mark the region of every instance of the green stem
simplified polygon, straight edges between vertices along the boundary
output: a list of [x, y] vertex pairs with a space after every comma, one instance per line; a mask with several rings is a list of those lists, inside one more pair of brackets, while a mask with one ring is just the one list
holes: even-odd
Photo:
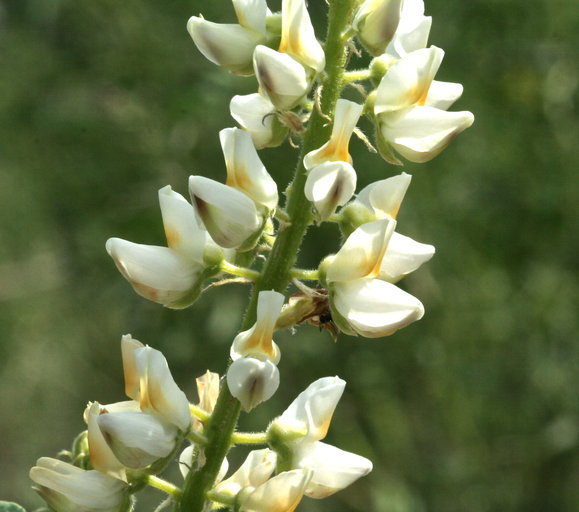
[[179, 497], [181, 493], [181, 489], [171, 483], [153, 475], [147, 475], [147, 485], [148, 485], [164, 492], [174, 497]]
[[211, 414], [199, 407], [192, 404], [189, 404], [189, 410], [191, 414], [192, 415], [198, 419], [202, 421], [207, 421], [211, 416]]
[[250, 432], [234, 432], [231, 440], [233, 444], [268, 444], [268, 439], [266, 432], [256, 432], [258, 433]]
[[303, 164], [303, 157], [309, 152], [322, 146], [329, 138], [331, 127], [324, 116], [332, 117], [344, 83], [344, 70], [348, 54], [347, 45], [342, 41], [341, 36], [351, 19], [354, 8], [359, 4], [359, 0], [334, 0], [329, 3], [329, 22], [325, 50], [326, 60], [325, 77], [322, 82], [322, 91], [320, 105], [321, 113], [314, 107], [304, 138], [297, 167], [285, 211], [291, 220], [291, 224], [280, 232], [263, 269], [261, 277], [256, 281], [244, 321], [244, 329], [249, 328], [255, 321], [257, 299], [260, 291], [269, 290], [284, 291], [291, 277], [290, 270], [294, 264], [304, 236], [313, 219], [311, 204], [305, 196], [304, 189], [307, 176], [307, 172]]
[[299, 279], [308, 280], [314, 281], [319, 279], [319, 275], [318, 270], [308, 270], [304, 269], [292, 268], [290, 271], [290, 277]]
[[372, 78], [375, 74], [369, 69], [364, 69], [362, 70], [358, 70], [346, 72], [344, 75], [344, 81], [348, 83], [353, 82], [365, 80]]
[[[291, 220], [290, 224], [278, 235], [260, 276], [256, 281], [241, 329], [246, 330], [254, 324], [256, 319], [257, 299], [260, 291], [269, 290], [284, 291], [291, 277], [290, 270], [294, 264], [304, 236], [313, 219], [311, 204], [305, 196], [304, 191], [307, 173], [303, 165], [303, 158], [307, 152], [317, 149], [327, 141], [331, 132], [331, 126], [327, 125], [324, 116], [333, 116], [335, 106], [344, 85], [344, 70], [347, 59], [348, 50], [341, 37], [351, 19], [355, 7], [359, 4], [360, 0], [332, 0], [329, 4], [329, 21], [325, 48], [326, 66], [322, 87], [320, 107], [323, 115], [314, 108], [304, 137], [297, 168], [285, 211]], [[208, 441], [205, 450], [206, 464], [197, 472], [190, 472], [186, 480], [179, 506], [179, 512], [203, 512], [207, 496], [214, 483], [222, 463], [230, 447], [232, 437], [240, 411], [240, 402], [232, 396], [227, 385], [223, 385], [213, 412], [204, 433]]]
[[249, 280], [254, 281], [258, 279], [260, 275], [260, 272], [247, 268], [238, 266], [230, 263], [223, 259], [220, 264], [220, 268], [221, 270], [230, 274], [245, 278]]

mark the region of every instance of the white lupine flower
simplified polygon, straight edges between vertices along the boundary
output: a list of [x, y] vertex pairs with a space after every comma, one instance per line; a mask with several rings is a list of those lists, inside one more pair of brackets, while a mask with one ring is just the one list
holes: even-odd
[[246, 488], [239, 493], [238, 498], [239, 510], [245, 512], [293, 512], [299, 504], [312, 477], [312, 472], [307, 469], [297, 469], [280, 473], [254, 489], [250, 487]]
[[[387, 218], [362, 225], [351, 234], [337, 254], [326, 258], [322, 265], [328, 288], [332, 319], [343, 332], [372, 338], [390, 335], [399, 329], [421, 318], [424, 313], [424, 308], [419, 300], [390, 283], [381, 280], [382, 276], [389, 277], [389, 273], [400, 270], [409, 272], [412, 267], [416, 268], [429, 258], [414, 254], [406, 254], [399, 258], [394, 250], [390, 264], [385, 260], [388, 246], [394, 232], [396, 221], [391, 218]], [[408, 244], [401, 244], [406, 248], [410, 248]]]
[[192, 199], [192, 203], [214, 241], [220, 246], [226, 248], [241, 248], [259, 234], [264, 219], [259, 214], [255, 204], [248, 196], [236, 189], [202, 176], [189, 176], [189, 187]]
[[358, 335], [369, 338], [376, 338], [390, 335], [413, 322], [422, 318], [424, 311], [422, 303], [414, 297], [393, 284], [377, 279], [360, 279], [356, 280], [336, 283], [331, 286], [331, 296], [332, 318], [341, 330], [347, 334]]
[[325, 220], [335, 213], [337, 207], [346, 204], [355, 192], [357, 177], [355, 170], [348, 162], [338, 161], [329, 161], [318, 165], [309, 171], [306, 182], [304, 192], [307, 199], [312, 202], [320, 220]]
[[417, 242], [410, 238], [395, 232], [391, 237], [386, 251], [380, 267], [380, 271], [377, 277], [382, 280], [393, 283], [417, 269], [424, 263], [430, 260], [435, 252], [434, 246]]
[[227, 385], [232, 395], [239, 400], [244, 411], [248, 412], [261, 403], [271, 398], [279, 386], [279, 371], [274, 363], [268, 359], [263, 360], [252, 357], [243, 357], [232, 362], [227, 371]]
[[239, 24], [219, 24], [208, 21], [201, 17], [192, 16], [187, 23], [187, 29], [197, 47], [204, 56], [212, 62], [223, 67], [231, 72], [243, 75], [251, 75], [253, 71], [252, 62], [253, 51], [257, 45], [267, 42], [268, 38], [266, 27], [266, 19], [268, 11], [265, 0], [234, 0], [233, 2]]
[[410, 162], [423, 163], [429, 161], [443, 151], [456, 136], [473, 124], [475, 118], [470, 111], [450, 112], [427, 106], [418, 106], [394, 113], [390, 116], [382, 115], [380, 121], [380, 136], [395, 150]]
[[259, 84], [259, 92], [267, 97], [278, 110], [290, 110], [300, 103], [309, 91], [310, 84], [304, 67], [290, 55], [273, 50], [260, 44], [255, 49], [253, 57], [254, 71]]
[[[140, 342], [132, 339], [130, 335], [124, 335], [121, 341], [124, 374], [125, 378], [125, 389], [128, 396], [139, 403], [141, 411], [159, 416], [167, 422], [176, 426], [183, 432], [187, 432], [191, 423], [191, 419], [187, 397], [174, 381], [165, 358], [161, 352], [148, 346], [139, 346]], [[138, 390], [135, 384], [138, 380]]]
[[118, 238], [110, 238], [106, 243], [106, 249], [121, 273], [129, 282], [137, 293], [145, 298], [174, 309], [178, 309], [189, 306], [199, 295], [202, 282], [207, 268], [223, 258], [223, 252], [210, 240], [206, 231], [200, 226], [193, 208], [181, 195], [173, 191], [169, 185], [159, 190], [159, 198], [168, 247], [138, 244]]
[[351, 164], [352, 160], [348, 148], [350, 139], [358, 121], [363, 109], [363, 105], [344, 99], [339, 99], [336, 104], [334, 119], [330, 140], [319, 148], [306, 154], [304, 158], [304, 165], [308, 170], [326, 161], [343, 161]]
[[260, 291], [258, 298], [256, 323], [249, 329], [238, 334], [232, 343], [230, 354], [233, 361], [227, 372], [227, 383], [231, 394], [240, 401], [244, 410], [248, 411], [272, 396], [279, 386], [279, 373], [277, 366], [281, 356], [279, 348], [272, 338], [275, 325], [281, 311], [284, 301], [284, 295], [274, 291]]
[[324, 69], [325, 65], [325, 55], [321, 45], [316, 39], [314, 29], [307, 9], [305, 0], [282, 0], [282, 31], [279, 52], [287, 53], [305, 66], [318, 73]]
[[190, 262], [169, 248], [149, 245], [138, 244], [117, 238], [110, 238], [106, 244], [106, 250], [113, 259], [118, 269], [138, 294], [147, 299], [164, 305], [170, 308], [178, 309], [190, 304], [196, 297], [196, 293], [190, 298], [190, 293], [198, 282], [203, 270], [203, 265]]
[[273, 291], [260, 291], [258, 297], [256, 320], [255, 324], [249, 329], [238, 334], [233, 341], [230, 352], [230, 356], [234, 361], [240, 358], [251, 356], [262, 359], [266, 358], [270, 360], [275, 364], [279, 362], [281, 355], [279, 348], [272, 338], [276, 322], [284, 302], [284, 298], [283, 294]]
[[345, 381], [337, 377], [326, 377], [316, 381], [298, 396], [279, 418], [275, 419], [269, 428], [280, 433], [304, 432], [304, 435], [286, 443], [292, 452], [291, 467], [312, 470], [312, 475], [305, 492], [308, 497], [322, 498], [344, 488], [371, 471], [372, 463], [363, 457], [339, 449], [319, 441], [326, 436], [334, 411], [345, 387]]
[[402, 7], [404, 0], [365, 0], [356, 12], [352, 25], [362, 43], [371, 54], [376, 56], [382, 54], [393, 37], [397, 29], [400, 20]]
[[127, 484], [122, 481], [101, 473], [95, 470], [87, 471], [53, 458], [44, 457], [39, 459], [34, 467], [30, 471], [30, 477], [35, 484], [34, 488], [55, 512], [122, 512], [127, 508], [129, 501]]
[[[191, 444], [182, 451], [179, 457], [179, 468], [184, 480], [189, 473], [193, 463], [194, 452], [197, 447], [195, 445]], [[219, 483], [223, 479], [227, 472], [229, 468], [229, 464], [227, 458], [224, 458], [222, 463], [218, 474], [216, 478], [216, 483]]]
[[366, 458], [322, 442], [317, 441], [310, 443], [300, 443], [294, 454], [294, 466], [300, 468], [307, 468], [313, 471], [311, 480], [307, 487], [305, 494], [309, 497], [318, 499], [327, 497], [350, 485], [358, 479], [368, 474], [373, 468], [372, 462]]
[[219, 135], [227, 170], [227, 179], [226, 184], [243, 192], [253, 200], [256, 204], [264, 207], [268, 210], [274, 210], [278, 202], [277, 184], [269, 174], [259, 157], [252, 141], [250, 134], [238, 128], [227, 128], [220, 131]]
[[444, 55], [444, 51], [434, 46], [427, 49], [417, 50], [407, 55], [391, 67], [381, 81], [377, 89], [374, 110], [379, 131], [378, 144], [384, 157], [393, 163], [400, 163], [391, 153], [392, 148], [409, 160], [420, 163], [430, 160], [442, 151], [454, 137], [472, 124], [474, 117], [471, 112], [448, 112], [441, 108], [448, 108], [460, 95], [462, 88], [459, 84], [438, 82], [432, 87], [434, 77]]
[[346, 382], [337, 376], [321, 378], [312, 383], [302, 392], [296, 398], [284, 412], [281, 416], [272, 423], [282, 430], [301, 430], [306, 434], [296, 442], [298, 443], [319, 441], [326, 436], [335, 409], [343, 393]]
[[230, 103], [230, 111], [231, 115], [243, 129], [247, 131], [251, 136], [256, 149], [260, 149], [278, 145], [283, 139], [288, 131], [278, 123], [276, 125], [274, 115], [275, 111], [275, 107], [269, 99], [257, 93], [247, 95], [237, 95], [233, 97]]
[[217, 493], [235, 496], [245, 487], [256, 487], [266, 482], [275, 471], [277, 458], [275, 452], [267, 448], [263, 449], [253, 450], [249, 453], [245, 460], [238, 470], [225, 480], [220, 482], [214, 489]]
[[156, 416], [134, 411], [127, 411], [123, 412], [113, 412], [101, 413], [97, 418], [97, 425], [115, 456], [126, 467], [137, 469], [144, 468], [156, 461], [167, 456], [175, 449], [178, 438], [178, 431], [176, 426], [167, 423]]

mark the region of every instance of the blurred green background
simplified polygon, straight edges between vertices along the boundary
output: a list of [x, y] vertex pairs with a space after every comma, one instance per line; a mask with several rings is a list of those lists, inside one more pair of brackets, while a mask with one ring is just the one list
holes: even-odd
[[[302, 511], [450, 512], [579, 511], [579, 429], [577, 315], [577, 283], [579, 183], [577, 179], [579, 128], [577, 113], [579, 8], [575, 0], [427, 0], [427, 13], [434, 18], [430, 42], [445, 49], [446, 56], [437, 79], [464, 83], [465, 93], [454, 108], [474, 111], [477, 122], [433, 162], [403, 168], [415, 176], [399, 217], [399, 231], [437, 247], [436, 257], [402, 284], [425, 303], [425, 319], [384, 340], [340, 338], [337, 344], [310, 326], [277, 336], [283, 351], [282, 384], [276, 396], [240, 422], [243, 429], [262, 428], [313, 379], [337, 374], [349, 381], [327, 441], [371, 458], [376, 466], [370, 476], [328, 500], [303, 502]], [[238, 284], [211, 290], [189, 310], [173, 312], [137, 297], [115, 269], [103, 247], [109, 235], [149, 244], [164, 244], [156, 190], [168, 183], [185, 195], [188, 175], [195, 173], [222, 180], [225, 174], [217, 131], [233, 124], [227, 110], [231, 95], [254, 92], [254, 80], [231, 76], [201, 58], [184, 27], [189, 16], [201, 12], [212, 21], [234, 21], [229, 1], [199, 2], [192, 0], [2, 0], [0, 7], [0, 499], [17, 500], [31, 510], [43, 504], [31, 489], [27, 471], [39, 456], [55, 456], [84, 427], [81, 414], [88, 399], [108, 403], [124, 399], [119, 340], [127, 332], [164, 352], [179, 383], [194, 400], [194, 379], [208, 368], [221, 373], [246, 300], [247, 289]], [[361, 186], [400, 171], [368, 153], [357, 139], [351, 143]], [[333, 225], [310, 231], [299, 264], [312, 265], [339, 245]], [[297, 153], [289, 145], [260, 153], [270, 172], [285, 187]], [[325, 1], [309, 1], [323, 37]], [[153, 510], [161, 496], [153, 492], [139, 510]]]

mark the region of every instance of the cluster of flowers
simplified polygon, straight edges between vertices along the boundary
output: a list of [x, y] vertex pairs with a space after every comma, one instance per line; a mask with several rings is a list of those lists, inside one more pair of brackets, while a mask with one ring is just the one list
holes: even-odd
[[[366, 0], [360, 3], [342, 39], [344, 43], [355, 36], [374, 58], [368, 69], [352, 74], [374, 80], [377, 86], [361, 104], [344, 99], [337, 100], [329, 140], [304, 156], [302, 163], [307, 176], [303, 190], [317, 222], [337, 222], [345, 239], [337, 253], [324, 258], [316, 271], [293, 271], [298, 278], [318, 281], [322, 287], [310, 288], [295, 280], [301, 291], [285, 301], [284, 295], [271, 289], [259, 292], [255, 325], [234, 337], [225, 384], [246, 412], [272, 396], [279, 387], [280, 348], [273, 340], [274, 330], [325, 317], [336, 331], [371, 338], [386, 336], [421, 318], [425, 311], [420, 301], [394, 284], [434, 256], [434, 246], [417, 242], [396, 232], [398, 213], [412, 177], [405, 173], [370, 184], [356, 194], [357, 178], [348, 144], [362, 114], [368, 116], [376, 128], [376, 146], [385, 160], [399, 165], [397, 154], [413, 162], [426, 162], [442, 151], [456, 135], [473, 123], [472, 113], [446, 111], [462, 92], [462, 85], [433, 80], [445, 52], [433, 46], [426, 48], [431, 19], [425, 16], [423, 0]], [[236, 74], [257, 76], [258, 93], [232, 98], [229, 110], [241, 128], [226, 128], [219, 133], [227, 174], [225, 184], [199, 175], [189, 177], [190, 202], [168, 185], [158, 191], [167, 247], [137, 244], [116, 237], [108, 240], [105, 247], [123, 276], [141, 296], [175, 310], [187, 307], [199, 297], [207, 280], [228, 274], [255, 281], [262, 274], [250, 267], [257, 253], [274, 245], [277, 231], [293, 221], [278, 206], [278, 186], [260, 159], [256, 150], [281, 144], [290, 132], [300, 133], [309, 114], [321, 105], [307, 98], [317, 82], [323, 81], [326, 55], [316, 37], [304, 0], [282, 0], [282, 13], [271, 13], [264, 0], [232, 0], [239, 24], [218, 24], [193, 16], [186, 25], [196, 45], [209, 60]], [[40, 494], [58, 512], [75, 510], [126, 511], [131, 505], [130, 496], [173, 461], [185, 438], [193, 443], [179, 456], [183, 475], [203, 467], [204, 432], [219, 394], [219, 376], [208, 373], [198, 381], [200, 405], [192, 405], [173, 380], [163, 354], [125, 335], [121, 341], [127, 401], [104, 406], [91, 402], [84, 413], [88, 431], [75, 442], [72, 464], [43, 457], [30, 472]], [[268, 428], [262, 441], [270, 448], [252, 451], [239, 469], [226, 479], [227, 458], [207, 497], [213, 502], [247, 512], [292, 512], [304, 495], [320, 499], [341, 489], [372, 470], [371, 461], [321, 442], [346, 383], [337, 377], [316, 380]], [[176, 486], [167, 491], [177, 501], [181, 492]]]
[[[214, 407], [219, 389], [219, 375], [209, 372], [197, 380], [199, 405], [190, 405], [184, 393], [175, 383], [162, 353], [126, 335], [121, 340], [126, 395], [132, 400], [103, 406], [96, 402], [89, 403], [83, 415], [88, 428], [76, 441], [71, 455], [75, 464], [45, 457], [41, 458], [29, 473], [36, 490], [56, 512], [86, 511], [123, 512], [131, 509], [131, 494], [164, 468], [174, 458], [186, 438], [197, 440], [182, 451], [179, 458], [181, 472], [185, 478], [198, 459], [202, 448], [204, 422], [209, 418]], [[235, 504], [238, 511], [292, 512], [304, 495], [315, 498], [324, 498], [349, 485], [372, 469], [370, 460], [321, 442], [326, 435], [335, 408], [344, 390], [345, 382], [337, 377], [325, 377], [314, 382], [268, 427], [265, 438], [272, 448], [251, 451], [242, 466], [224, 481], [228, 468], [227, 458], [209, 496], [213, 501], [223, 504]], [[174, 496], [177, 500], [179, 492], [175, 487]], [[195, 414], [205, 419], [199, 421]]]
[[[474, 117], [469, 111], [451, 112], [446, 111], [463, 93], [461, 84], [433, 80], [445, 54], [441, 48], [427, 45], [432, 19], [424, 15], [424, 0], [366, 0], [358, 7], [347, 36], [356, 36], [374, 58], [370, 66], [372, 78], [380, 80], [377, 88], [366, 99], [365, 112], [374, 122], [376, 129], [376, 142], [382, 156], [391, 163], [400, 164], [396, 152], [412, 162], [426, 162], [441, 152], [454, 137], [473, 123]], [[232, 98], [230, 106], [231, 115], [252, 137], [257, 149], [279, 145], [287, 133], [287, 125], [294, 127], [286, 111], [307, 107], [306, 98], [312, 86], [324, 69], [325, 59], [323, 50], [315, 35], [304, 0], [283, 0], [281, 14], [269, 12], [265, 0], [232, 0], [239, 24], [217, 24], [196, 16], [188, 21], [188, 30], [201, 53], [211, 61], [234, 73], [245, 75], [255, 74], [259, 88], [258, 93]], [[361, 113], [361, 107], [352, 107], [349, 121], [356, 125], [355, 112]], [[330, 156], [324, 160], [347, 160]]]

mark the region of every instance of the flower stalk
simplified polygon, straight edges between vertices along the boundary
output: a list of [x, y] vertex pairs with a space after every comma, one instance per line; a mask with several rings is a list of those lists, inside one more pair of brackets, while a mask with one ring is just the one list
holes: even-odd
[[[325, 48], [326, 60], [325, 76], [321, 85], [320, 109], [314, 109], [304, 136], [299, 158], [287, 203], [284, 209], [290, 221], [288, 227], [279, 233], [264, 266], [262, 273], [256, 280], [241, 329], [248, 329], [256, 321], [257, 299], [260, 291], [267, 290], [284, 291], [292, 276], [290, 271], [296, 260], [298, 251], [304, 236], [313, 219], [310, 203], [304, 193], [307, 172], [303, 164], [303, 157], [309, 152], [323, 145], [329, 137], [331, 126], [327, 125], [326, 116], [332, 117], [344, 83], [344, 70], [348, 53], [348, 47], [342, 43], [341, 37], [359, 0], [334, 0], [329, 5], [329, 21]], [[204, 509], [207, 494], [214, 483], [222, 463], [231, 444], [234, 431], [240, 411], [240, 402], [232, 397], [227, 385], [222, 387], [214, 410], [205, 432], [208, 442], [205, 449], [207, 464], [197, 472], [190, 472], [184, 486], [178, 508], [179, 512], [200, 512]]]

